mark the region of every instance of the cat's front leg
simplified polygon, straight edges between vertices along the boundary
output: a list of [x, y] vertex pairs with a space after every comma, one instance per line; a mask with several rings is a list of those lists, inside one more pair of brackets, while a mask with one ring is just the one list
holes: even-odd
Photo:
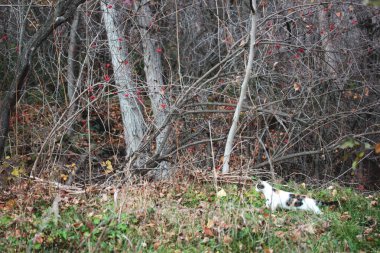
[[274, 212], [275, 211], [277, 207], [276, 203], [273, 203], [272, 201], [271, 206], [271, 211]]

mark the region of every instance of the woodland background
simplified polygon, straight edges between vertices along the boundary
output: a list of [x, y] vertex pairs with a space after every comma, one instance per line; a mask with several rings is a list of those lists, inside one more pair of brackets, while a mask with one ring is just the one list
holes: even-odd
[[248, 57], [251, 6], [249, 1], [203, 0], [160, 0], [150, 1], [116, 0], [105, 1], [91, 0], [0, 0], [0, 123], [1, 187], [12, 183], [14, 177], [29, 176], [70, 184], [74, 182], [81, 184], [123, 182], [142, 175], [155, 180], [181, 175], [211, 180], [218, 175], [222, 181], [250, 180], [251, 176], [319, 183], [333, 180], [378, 190], [380, 183], [379, 153], [380, 149], [379, 79], [380, 75], [380, 11], [378, 7], [365, 5], [360, 1], [322, 1], [316, 0], [258, 1], [255, 11], [257, 24], [254, 60], [230, 159], [230, 170], [222, 174], [224, 147], [239, 97]]

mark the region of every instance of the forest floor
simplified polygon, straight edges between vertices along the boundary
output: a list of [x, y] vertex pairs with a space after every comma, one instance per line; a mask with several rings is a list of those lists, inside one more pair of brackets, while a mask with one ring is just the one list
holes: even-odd
[[303, 185], [289, 184], [278, 188], [308, 195], [325, 201], [336, 200], [341, 204], [335, 208], [323, 207], [323, 216], [307, 212], [278, 210], [272, 213], [265, 207], [263, 197], [251, 186], [240, 187], [230, 184], [219, 185], [217, 191], [213, 184], [189, 182], [171, 183], [144, 183], [132, 186], [124, 186], [119, 189], [90, 187], [83, 193], [70, 189], [60, 190], [59, 215], [57, 220], [52, 213], [52, 204], [57, 192], [56, 188], [39, 182], [20, 179], [0, 194], [0, 252], [50, 251], [57, 252], [218, 252], [380, 252], [380, 219], [379, 194], [363, 194], [349, 188], [344, 188], [334, 185], [324, 189], [318, 189]]

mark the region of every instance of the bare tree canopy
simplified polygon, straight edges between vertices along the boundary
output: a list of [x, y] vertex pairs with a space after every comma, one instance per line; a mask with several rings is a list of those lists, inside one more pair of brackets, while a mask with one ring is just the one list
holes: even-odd
[[20, 1], [16, 4], [12, 1], [0, 1], [0, 36], [0, 73], [4, 78], [1, 84], [0, 155], [26, 159], [26, 172], [35, 175], [54, 174], [48, 168], [57, 168], [58, 174], [68, 174], [65, 164], [75, 164], [77, 173], [73, 180], [90, 183], [94, 180], [124, 181], [134, 175], [145, 176], [155, 180], [166, 179], [178, 173], [193, 175], [199, 172], [219, 177], [242, 175], [300, 180], [323, 181], [338, 179], [346, 182], [359, 181], [375, 187], [380, 179], [378, 174], [379, 132], [379, 52], [380, 24], [377, 8], [360, 1], [258, 1], [182, 1], [60, 0], [53, 4], [49, 1]]

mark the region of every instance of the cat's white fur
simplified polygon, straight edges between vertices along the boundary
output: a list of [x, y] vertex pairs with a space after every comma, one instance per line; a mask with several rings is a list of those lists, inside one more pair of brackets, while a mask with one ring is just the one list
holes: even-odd
[[[291, 197], [292, 193], [280, 190], [274, 189], [268, 182], [262, 181], [256, 186], [256, 190], [263, 193], [265, 197], [266, 201], [266, 206], [274, 212], [278, 207], [291, 210], [302, 210], [311, 211], [317, 214], [321, 214], [322, 212], [317, 205], [319, 203], [315, 200], [306, 196], [302, 200], [303, 204], [300, 206], [289, 206], [287, 203]], [[258, 186], [260, 184], [265, 187], [259, 190]]]

